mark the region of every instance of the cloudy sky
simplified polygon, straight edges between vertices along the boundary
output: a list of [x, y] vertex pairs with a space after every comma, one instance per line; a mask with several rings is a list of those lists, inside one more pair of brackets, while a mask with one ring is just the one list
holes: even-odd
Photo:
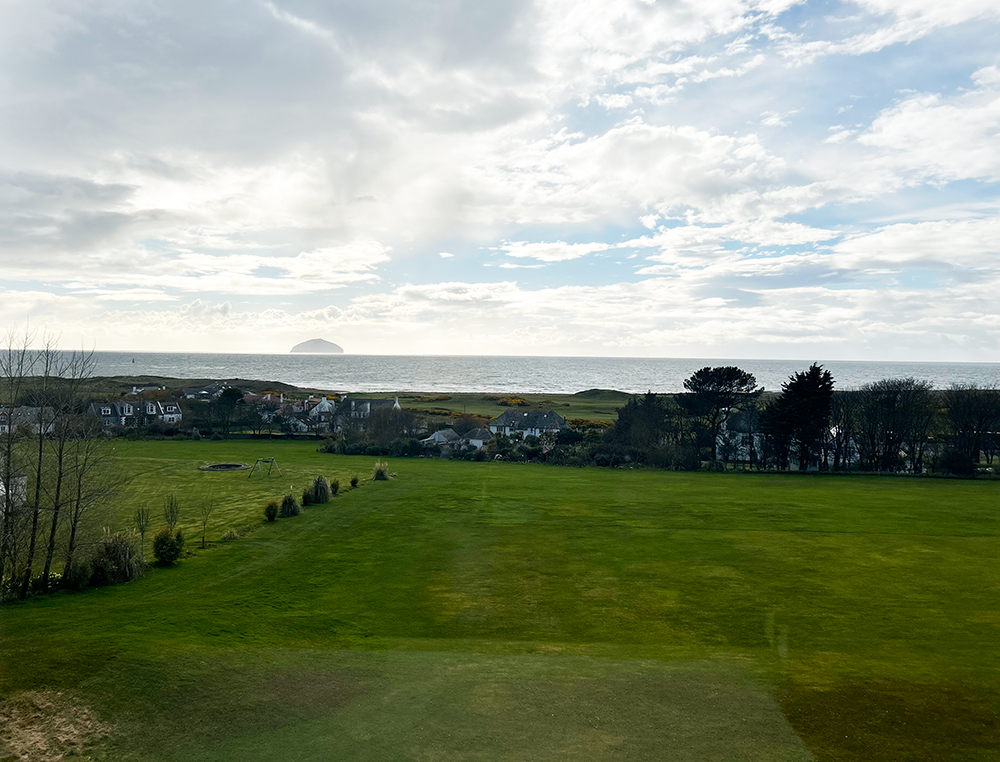
[[995, 0], [506, 0], [498, 4], [475, 0], [262, 0], [0, 0], [0, 326], [29, 324], [58, 333], [64, 346], [104, 349], [285, 352], [297, 341], [322, 336], [356, 353], [501, 354], [1000, 361], [1000, 4]]

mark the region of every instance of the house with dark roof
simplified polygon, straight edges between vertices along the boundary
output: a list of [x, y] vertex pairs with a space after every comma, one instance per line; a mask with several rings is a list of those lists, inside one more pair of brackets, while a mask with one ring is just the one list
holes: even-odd
[[469, 431], [462, 435], [460, 439], [463, 445], [472, 447], [476, 449], [481, 449], [493, 438], [494, 434], [490, 429], [481, 427]]
[[449, 428], [436, 431], [420, 442], [424, 444], [437, 444], [441, 445], [454, 443], [458, 441], [459, 437], [455, 431]]
[[349, 397], [345, 396], [336, 407], [332, 422], [332, 428], [336, 431], [348, 429], [364, 430], [365, 422], [375, 412], [382, 409], [401, 410], [398, 399], [378, 399]]
[[179, 403], [175, 400], [126, 399], [128, 400], [92, 402], [87, 411], [91, 417], [99, 419], [104, 428], [142, 426], [158, 422], [173, 425], [181, 423], [183, 415]]
[[24, 406], [0, 409], [0, 433], [5, 434], [14, 429], [30, 430], [33, 434], [38, 434], [41, 426], [45, 427], [45, 433], [50, 433], [53, 428], [53, 423], [55, 416], [54, 410], [50, 407], [43, 408]]
[[557, 433], [570, 427], [564, 418], [553, 411], [525, 411], [511, 408], [489, 423], [489, 428], [492, 433], [505, 435], [518, 434], [522, 436], [540, 436], [545, 433]]

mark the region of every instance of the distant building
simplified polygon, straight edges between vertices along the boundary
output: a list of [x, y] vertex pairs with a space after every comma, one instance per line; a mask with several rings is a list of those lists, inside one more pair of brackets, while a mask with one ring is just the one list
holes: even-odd
[[433, 444], [442, 445], [456, 443], [460, 438], [452, 428], [446, 428], [435, 432], [425, 439], [420, 441], [424, 444]]
[[137, 399], [133, 400], [108, 401], [91, 403], [88, 409], [88, 415], [99, 420], [104, 428], [123, 427], [134, 427], [158, 423], [176, 425], [181, 423], [183, 415], [179, 402], [175, 400], [146, 400]]
[[2, 516], [9, 499], [14, 509], [24, 504], [27, 494], [27, 477], [22, 475], [13, 475], [10, 480], [10, 484], [5, 483], [3, 476], [3, 461], [0, 457], [0, 516]]
[[493, 432], [487, 428], [477, 428], [463, 434], [460, 438], [461, 442], [465, 445], [470, 446], [478, 450], [483, 448], [494, 436]]
[[20, 428], [29, 431], [34, 434], [38, 434], [43, 425], [45, 434], [52, 432], [55, 413], [51, 407], [42, 408], [25, 406], [12, 408], [5, 408], [0, 411], [0, 434], [5, 434], [12, 430]]
[[540, 436], [545, 433], [557, 433], [570, 427], [564, 418], [553, 411], [524, 411], [516, 409], [509, 409], [489, 423], [489, 428], [492, 433], [505, 435], [518, 434], [522, 436]]
[[376, 411], [382, 409], [401, 410], [398, 399], [378, 399], [347, 397], [345, 396], [337, 407], [332, 422], [332, 428], [336, 431], [340, 431], [346, 428], [352, 428], [358, 430], [364, 430], [366, 420]]
[[205, 386], [185, 388], [182, 393], [183, 398], [204, 401], [211, 401], [219, 398], [224, 390], [230, 386], [227, 382], [216, 382]]

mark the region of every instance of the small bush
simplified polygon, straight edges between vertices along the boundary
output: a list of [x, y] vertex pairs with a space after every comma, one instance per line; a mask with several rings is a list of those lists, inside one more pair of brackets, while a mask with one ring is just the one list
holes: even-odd
[[386, 461], [376, 461], [373, 467], [372, 476], [372, 480], [376, 481], [389, 479], [388, 464]]
[[131, 537], [123, 533], [111, 533], [106, 530], [102, 538], [98, 541], [91, 565], [90, 585], [95, 586], [127, 582], [142, 576], [145, 567], [145, 563], [137, 546]]
[[272, 501], [267, 504], [264, 510], [265, 519], [269, 522], [274, 522], [278, 516], [279, 506], [276, 501]]
[[312, 505], [315, 503], [322, 502], [315, 498], [314, 488], [308, 487], [303, 490], [301, 504], [303, 507]]
[[62, 579], [61, 574], [54, 572], [50, 572], [47, 583], [47, 587], [43, 587], [42, 582], [44, 577], [40, 576], [34, 577], [31, 582], [32, 595], [41, 595], [46, 593], [50, 590], [55, 590], [62, 586]]
[[329, 486], [331, 494], [331, 497], [336, 496], [339, 492], [340, 488], [340, 484], [339, 479], [334, 478], [334, 479], [329, 480]]
[[280, 508], [280, 516], [283, 518], [293, 517], [299, 515], [301, 511], [300, 505], [292, 494], [287, 494], [282, 500]]
[[153, 542], [153, 554], [158, 564], [162, 566], [170, 566], [178, 561], [183, 550], [184, 540], [182, 532], [178, 530], [173, 534], [169, 528], [165, 527], [155, 535]]
[[330, 501], [335, 491], [325, 477], [319, 475], [315, 480], [312, 489], [316, 504], [324, 504]]
[[239, 538], [239, 534], [233, 529], [228, 529], [222, 536], [222, 541], [231, 541], [235, 540]]
[[352, 490], [358, 488], [359, 478], [356, 474], [350, 478], [350, 486]]
[[62, 579], [62, 588], [70, 590], [80, 590], [87, 586], [92, 575], [92, 569], [90, 564], [85, 562], [74, 560], [70, 567], [68, 575]]
[[949, 447], [942, 455], [939, 461], [939, 467], [945, 472], [952, 475], [966, 477], [974, 476], [976, 473], [976, 463], [974, 459], [966, 453], [960, 451]]

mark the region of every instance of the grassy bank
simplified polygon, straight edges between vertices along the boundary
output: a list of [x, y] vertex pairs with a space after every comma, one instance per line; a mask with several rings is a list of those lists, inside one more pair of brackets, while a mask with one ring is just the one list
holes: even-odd
[[[62, 692], [54, 712], [86, 707], [95, 721], [93, 756], [108, 759], [500, 759], [865, 759], [1000, 759], [1000, 658], [1000, 498], [995, 484], [873, 478], [642, 472], [412, 459], [392, 462], [393, 481], [367, 484], [325, 505], [222, 544], [130, 585], [42, 599], [1, 609], [0, 695], [23, 703]], [[229, 442], [124, 442], [118, 445], [123, 467], [135, 474], [130, 499], [158, 502], [171, 490], [189, 504], [210, 498], [219, 503], [209, 535], [215, 541], [228, 526], [258, 523], [265, 499], [300, 489], [317, 474], [342, 477], [370, 472], [372, 459], [320, 455], [307, 443]], [[284, 476], [250, 481], [244, 472], [208, 475], [196, 467], [206, 461], [253, 460], [259, 456], [277, 456]]]

